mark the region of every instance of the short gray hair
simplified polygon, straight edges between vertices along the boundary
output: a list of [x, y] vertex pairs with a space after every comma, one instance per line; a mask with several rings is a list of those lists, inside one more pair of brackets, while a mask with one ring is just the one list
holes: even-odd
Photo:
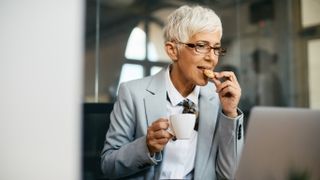
[[176, 41], [186, 42], [194, 35], [201, 32], [212, 32], [219, 31], [222, 37], [222, 24], [220, 19], [215, 12], [211, 9], [200, 6], [192, 6], [184, 5], [177, 9], [168, 16], [168, 22], [164, 29], [164, 37], [165, 41]]

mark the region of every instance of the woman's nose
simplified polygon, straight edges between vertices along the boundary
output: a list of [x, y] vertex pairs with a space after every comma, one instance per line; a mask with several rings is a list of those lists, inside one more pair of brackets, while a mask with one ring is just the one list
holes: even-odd
[[207, 61], [211, 61], [216, 62], [218, 60], [218, 56], [216, 56], [212, 50], [210, 52], [206, 53], [204, 59]]

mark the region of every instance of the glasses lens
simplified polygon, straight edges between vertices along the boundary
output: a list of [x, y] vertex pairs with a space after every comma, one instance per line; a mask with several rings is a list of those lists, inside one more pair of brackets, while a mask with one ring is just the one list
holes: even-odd
[[226, 52], [226, 49], [220, 47], [218, 48], [214, 48], [214, 51], [215, 55], [220, 56], [224, 56]]
[[208, 53], [211, 49], [209, 45], [201, 43], [200, 43], [196, 44], [195, 48], [196, 46], [196, 51], [200, 53]]
[[220, 49], [219, 52], [219, 56], [224, 56], [226, 53], [227, 52], [225, 48], [218, 48]]

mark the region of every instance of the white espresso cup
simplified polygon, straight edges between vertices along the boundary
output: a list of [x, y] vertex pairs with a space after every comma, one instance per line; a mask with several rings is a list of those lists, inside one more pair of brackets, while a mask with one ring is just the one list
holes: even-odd
[[168, 131], [178, 139], [190, 139], [192, 135], [192, 131], [193, 132], [196, 119], [196, 115], [187, 113], [188, 114], [178, 114], [170, 115], [169, 118], [170, 125], [168, 129]]

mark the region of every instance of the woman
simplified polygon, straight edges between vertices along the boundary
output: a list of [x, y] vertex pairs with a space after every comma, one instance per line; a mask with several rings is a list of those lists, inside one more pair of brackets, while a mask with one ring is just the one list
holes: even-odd
[[[243, 115], [237, 107], [241, 96], [241, 89], [233, 72], [215, 72], [213, 78], [208, 78], [203, 72], [208, 70], [213, 71], [217, 65], [219, 56], [223, 55], [226, 51], [221, 47], [222, 27], [219, 17], [210, 9], [199, 6], [182, 6], [173, 12], [169, 17], [168, 22], [164, 29], [165, 43], [165, 49], [172, 62], [170, 66], [155, 75], [121, 84], [117, 100], [110, 116], [111, 120], [101, 157], [101, 166], [104, 173], [108, 178], [137, 179], [233, 179], [243, 143], [243, 133], [241, 129], [243, 121]], [[182, 100], [188, 100], [198, 112], [198, 122], [191, 139], [185, 140], [175, 140], [167, 130], [169, 126], [168, 117], [173, 114], [182, 113], [184, 108], [180, 105]]]

